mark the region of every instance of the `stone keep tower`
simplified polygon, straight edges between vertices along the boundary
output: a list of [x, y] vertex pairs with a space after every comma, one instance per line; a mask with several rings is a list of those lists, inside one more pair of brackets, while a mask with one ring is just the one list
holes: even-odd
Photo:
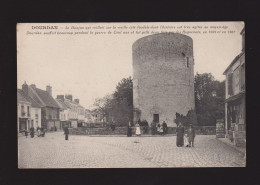
[[185, 35], [174, 33], [161, 33], [144, 37], [136, 41], [133, 45], [133, 92], [134, 114], [134, 121], [141, 120], [147, 120], [149, 124], [154, 120], [161, 123], [164, 121], [170, 126], [175, 127], [176, 125], [174, 122], [176, 112], [186, 115], [189, 110], [195, 108], [194, 85], [194, 70], [193, 47], [193, 39]]

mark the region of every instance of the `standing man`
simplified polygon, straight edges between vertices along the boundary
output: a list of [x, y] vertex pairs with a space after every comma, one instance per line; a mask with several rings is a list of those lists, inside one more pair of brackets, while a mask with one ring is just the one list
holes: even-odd
[[67, 126], [65, 126], [64, 131], [65, 136], [65, 140], [68, 140], [69, 131]]
[[188, 135], [189, 145], [192, 147], [194, 147], [195, 131], [193, 127], [191, 123], [188, 129]]
[[162, 125], [163, 127], [163, 134], [164, 136], [167, 132], [167, 124], [164, 120]]
[[176, 142], [177, 147], [182, 147], [184, 144], [184, 127], [183, 127], [181, 122], [180, 122], [177, 127], [176, 132], [177, 135]]

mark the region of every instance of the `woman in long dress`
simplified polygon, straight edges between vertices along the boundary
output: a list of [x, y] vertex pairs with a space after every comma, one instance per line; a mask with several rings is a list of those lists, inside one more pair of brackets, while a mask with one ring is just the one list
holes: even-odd
[[177, 147], [182, 147], [184, 144], [184, 126], [183, 128], [182, 123], [179, 123], [176, 130], [177, 136], [176, 143]]
[[136, 135], [139, 136], [141, 135], [141, 132], [139, 123], [136, 123], [135, 127], [136, 129]]

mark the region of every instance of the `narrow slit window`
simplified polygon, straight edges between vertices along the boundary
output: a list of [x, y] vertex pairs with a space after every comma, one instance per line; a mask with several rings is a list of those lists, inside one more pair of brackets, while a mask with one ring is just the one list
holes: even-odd
[[187, 68], [189, 68], [189, 57], [187, 57], [187, 62], [186, 60], [187, 64]]

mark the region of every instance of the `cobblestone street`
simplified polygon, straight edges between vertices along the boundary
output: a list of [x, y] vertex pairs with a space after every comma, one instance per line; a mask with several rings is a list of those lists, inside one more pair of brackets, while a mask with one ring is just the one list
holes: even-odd
[[22, 136], [18, 136], [18, 164], [19, 168], [108, 168], [112, 167], [119, 168], [129, 167], [127, 168], [154, 167], [241, 167], [245, 166], [245, 160], [243, 156], [234, 149], [217, 140], [214, 135], [199, 135], [195, 137], [195, 148], [179, 147], [176, 146], [176, 136], [152, 137], [145, 136], [141, 137], [109, 136], [93, 136], [69, 135], [69, 141], [65, 141], [63, 132], [58, 132], [54, 133], [47, 133], [44, 138], [37, 136], [33, 138]]

